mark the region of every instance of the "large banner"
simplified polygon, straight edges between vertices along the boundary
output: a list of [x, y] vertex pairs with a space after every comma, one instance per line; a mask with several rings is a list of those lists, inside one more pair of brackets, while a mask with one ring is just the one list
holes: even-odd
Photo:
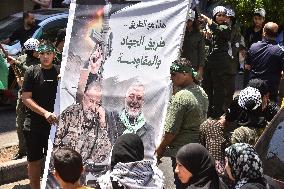
[[[190, 6], [189, 0], [155, 0], [151, 1], [115, 3], [85, 0], [79, 0], [71, 3], [64, 54], [61, 71], [60, 96], [55, 105], [60, 115], [59, 125], [51, 131], [51, 139], [54, 139], [52, 151], [64, 147], [70, 147], [82, 154], [85, 170], [80, 182], [86, 185], [96, 186], [96, 179], [108, 170], [112, 146], [120, 135], [127, 133], [135, 133], [141, 137], [144, 147], [145, 159], [155, 160], [154, 151], [162, 136], [167, 104], [171, 95], [170, 66], [179, 56], [184, 33], [187, 14]], [[45, 170], [45, 179], [48, 174], [46, 188], [55, 188], [55, 182], [51, 172], [53, 166], [49, 156], [46, 164], [51, 166]]]

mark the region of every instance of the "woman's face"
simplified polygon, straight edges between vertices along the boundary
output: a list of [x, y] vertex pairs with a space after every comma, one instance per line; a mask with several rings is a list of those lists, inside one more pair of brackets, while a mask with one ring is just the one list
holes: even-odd
[[178, 160], [176, 164], [175, 172], [178, 176], [178, 177], [182, 183], [188, 183], [192, 177], [193, 176], [191, 172], [186, 169]]
[[216, 20], [217, 24], [222, 24], [226, 21], [227, 17], [225, 13], [223, 12], [218, 12], [216, 15]]

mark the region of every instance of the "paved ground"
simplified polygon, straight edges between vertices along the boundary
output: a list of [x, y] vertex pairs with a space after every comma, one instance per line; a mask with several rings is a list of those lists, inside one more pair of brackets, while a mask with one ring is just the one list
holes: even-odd
[[15, 118], [16, 115], [15, 110], [15, 106], [10, 105], [8, 106], [1, 106], [0, 109], [0, 148], [4, 145], [6, 145], [10, 143], [14, 143], [18, 142], [16, 131], [16, 127]]
[[29, 185], [29, 181], [30, 180], [26, 179], [24, 180], [23, 180], [16, 182], [0, 186], [0, 189], [30, 189]]

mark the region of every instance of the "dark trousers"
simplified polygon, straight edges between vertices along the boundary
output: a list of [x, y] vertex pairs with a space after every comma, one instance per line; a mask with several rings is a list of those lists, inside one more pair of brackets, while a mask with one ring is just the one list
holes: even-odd
[[18, 97], [16, 109], [16, 126], [18, 138], [19, 143], [18, 152], [20, 154], [26, 154], [26, 147], [25, 140], [23, 132], [25, 117], [26, 113], [25, 112], [25, 107], [20, 97]]
[[231, 74], [224, 77], [226, 78], [224, 82], [225, 88], [225, 98], [224, 107], [224, 111], [227, 112], [230, 105], [232, 103], [233, 97], [235, 90], [235, 82], [236, 76], [235, 74]]
[[203, 88], [208, 96], [209, 103], [208, 112], [208, 117], [217, 118], [219, 118], [224, 112], [224, 108], [226, 96], [228, 97], [231, 96], [233, 90], [232, 89], [233, 82], [232, 76], [221, 69], [205, 69], [204, 74], [202, 85]]

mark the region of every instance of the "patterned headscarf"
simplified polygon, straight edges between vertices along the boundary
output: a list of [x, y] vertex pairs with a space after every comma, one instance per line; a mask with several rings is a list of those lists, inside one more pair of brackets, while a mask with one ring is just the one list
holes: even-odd
[[258, 155], [255, 150], [251, 145], [243, 143], [236, 143], [229, 147], [225, 150], [229, 165], [231, 169], [232, 174], [236, 181], [235, 189], [239, 189], [244, 185], [250, 181], [248, 180], [253, 180], [261, 178], [263, 178], [263, 172], [262, 163]]
[[214, 17], [217, 13], [221, 12], [224, 12], [226, 14], [227, 13], [227, 9], [223, 6], [216, 6], [213, 10], [213, 14], [212, 12], [213, 16]]
[[246, 143], [251, 145], [255, 145], [256, 141], [257, 141], [258, 137], [256, 130], [252, 128], [240, 126], [242, 127], [238, 127], [240, 128], [235, 129], [231, 137], [231, 141], [233, 144], [236, 143]]
[[246, 110], [254, 110], [261, 106], [262, 102], [261, 94], [258, 89], [250, 87], [247, 87], [240, 92], [238, 102], [239, 106], [240, 106]]

